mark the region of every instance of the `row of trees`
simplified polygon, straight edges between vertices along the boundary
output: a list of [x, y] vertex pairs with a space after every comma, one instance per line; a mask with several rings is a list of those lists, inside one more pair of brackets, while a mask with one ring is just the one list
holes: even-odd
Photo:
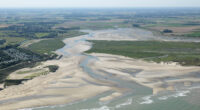
[[[47, 22], [42, 22], [41, 24], [33, 22], [34, 23], [25, 23], [22, 25], [13, 25], [8, 27], [2, 28], [0, 28], [1, 37], [17, 37], [34, 38], [39, 38], [36, 35], [36, 33], [49, 33], [48, 35], [41, 37], [44, 38], [52, 38], [56, 37], [59, 33], [67, 33], [69, 31], [74, 30], [78, 30], [81, 28], [79, 27], [75, 27], [67, 28], [59, 27], [61, 28], [52, 29], [52, 27], [56, 24], [49, 22], [51, 23]], [[56, 21], [55, 23], [57, 23]], [[1, 45], [1, 41], [0, 43]]]

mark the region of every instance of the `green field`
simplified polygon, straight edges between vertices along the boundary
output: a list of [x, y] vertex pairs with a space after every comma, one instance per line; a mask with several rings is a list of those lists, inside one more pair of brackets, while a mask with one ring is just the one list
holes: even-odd
[[194, 32], [190, 34], [186, 34], [185, 36], [190, 37], [199, 37], [200, 39], [200, 32]]
[[93, 43], [93, 48], [86, 52], [89, 53], [94, 53], [92, 52], [99, 53], [104, 53], [120, 55], [129, 57], [134, 58], [140, 58], [146, 60], [151, 61], [162, 62], [160, 61], [167, 62], [171, 62], [169, 61], [177, 62], [183, 65], [195, 65], [200, 66], [200, 43], [196, 43], [176, 42], [170, 42], [152, 41], [89, 41]]
[[37, 43], [35, 43], [29, 46], [28, 49], [29, 49], [34, 52], [41, 54], [50, 54], [48, 55], [52, 54], [52, 51], [54, 51], [58, 49], [63, 47], [65, 44], [61, 41], [63, 40], [56, 38], [58, 39], [53, 39], [43, 40]]

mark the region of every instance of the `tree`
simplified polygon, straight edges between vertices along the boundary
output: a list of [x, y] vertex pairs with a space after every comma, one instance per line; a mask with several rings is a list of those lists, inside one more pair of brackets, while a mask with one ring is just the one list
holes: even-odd
[[163, 32], [164, 33], [173, 33], [173, 31], [168, 29], [164, 29]]
[[133, 27], [140, 27], [140, 25], [138, 24], [132, 24]]

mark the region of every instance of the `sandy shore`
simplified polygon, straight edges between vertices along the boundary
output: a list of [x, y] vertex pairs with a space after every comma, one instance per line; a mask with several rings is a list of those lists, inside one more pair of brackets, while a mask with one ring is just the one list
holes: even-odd
[[[89, 60], [87, 66], [96, 74], [87, 73], [84, 69], [80, 64], [89, 57], [81, 53], [91, 48], [91, 44], [84, 39], [88, 39], [87, 36], [81, 36], [79, 37], [69, 38], [65, 40], [66, 45], [64, 48], [57, 51], [58, 54], [66, 54], [62, 59], [56, 60], [47, 61], [42, 63], [43, 67], [46, 65], [58, 65], [59, 69], [54, 73], [49, 74], [40, 76], [28, 81], [23, 84], [16, 86], [12, 86], [0, 91], [0, 110], [14, 110], [24, 108], [43, 106], [61, 104], [65, 104], [71, 102], [77, 101], [95, 96], [98, 94], [108, 91], [113, 91], [113, 93], [107, 96], [99, 98], [99, 101], [108, 101], [121, 96], [131, 89], [129, 86], [120, 85], [120, 81], [126, 81], [130, 83], [137, 83], [143, 86], [151, 88], [155, 94], [161, 91], [169, 90], [173, 90], [177, 87], [184, 86], [191, 86], [196, 83], [200, 83], [200, 78], [197, 77], [200, 70], [200, 67], [184, 67], [179, 65], [169, 64], [158, 64], [151, 62], [146, 62], [141, 60], [137, 60], [121, 56], [95, 53], [90, 55], [96, 58]], [[114, 38], [120, 40], [124, 34], [118, 36], [113, 38], [114, 35], [106, 35], [114, 39]], [[96, 38], [90, 40], [99, 40], [98, 32]], [[128, 36], [127, 39], [135, 39]], [[41, 67], [40, 64], [36, 69]], [[16, 74], [13, 76], [12, 74], [12, 79]], [[23, 75], [18, 77], [24, 77]], [[25, 70], [30, 70], [28, 69], [22, 69]]]

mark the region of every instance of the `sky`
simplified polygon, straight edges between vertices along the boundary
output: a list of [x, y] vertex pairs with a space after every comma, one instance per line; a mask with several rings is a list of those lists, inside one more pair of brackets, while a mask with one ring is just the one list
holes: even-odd
[[77, 7], [86, 8], [93, 8], [110, 7], [110, 8], [117, 7], [133, 7], [131, 8], [138, 7], [200, 7], [200, 0], [0, 0], [0, 8], [51, 8], [49, 7], [58, 8], [79, 8]]

